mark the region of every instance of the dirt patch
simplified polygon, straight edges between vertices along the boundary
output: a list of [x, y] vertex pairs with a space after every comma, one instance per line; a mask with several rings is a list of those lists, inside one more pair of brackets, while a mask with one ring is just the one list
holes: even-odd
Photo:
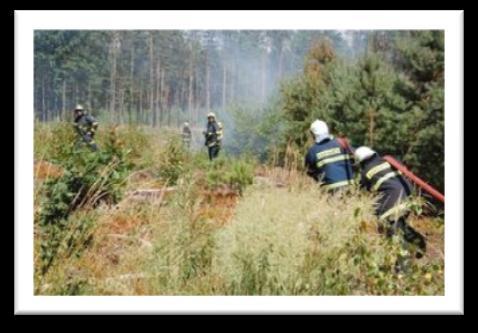
[[428, 261], [438, 259], [444, 260], [444, 225], [435, 219], [424, 217], [410, 219], [410, 223], [414, 228], [425, 236], [427, 243], [427, 252], [424, 260]]
[[40, 180], [44, 180], [48, 178], [58, 178], [62, 176], [64, 172], [63, 168], [61, 167], [46, 161], [41, 160], [39, 161], [35, 161], [34, 166], [34, 173], [35, 179]]
[[126, 234], [130, 232], [130, 231], [143, 223], [138, 217], [129, 215], [125, 215], [124, 213], [118, 213], [110, 217], [107, 225], [108, 233], [122, 234]]
[[234, 211], [239, 199], [239, 193], [236, 191], [224, 185], [223, 187], [212, 190], [204, 190], [200, 192], [201, 197], [200, 206], [193, 218], [193, 222], [194, 222], [200, 219], [209, 219], [215, 221], [220, 225], [224, 225], [230, 221], [234, 213]]
[[96, 244], [94, 252], [96, 256], [102, 260], [104, 265], [110, 265], [114, 266], [118, 265], [125, 254], [131, 251], [149, 251], [153, 248], [150, 242], [150, 234], [148, 225], [149, 221], [145, 220], [142, 216], [131, 213], [127, 213], [123, 211], [114, 211], [109, 215], [105, 215], [99, 222], [99, 227], [95, 232]]

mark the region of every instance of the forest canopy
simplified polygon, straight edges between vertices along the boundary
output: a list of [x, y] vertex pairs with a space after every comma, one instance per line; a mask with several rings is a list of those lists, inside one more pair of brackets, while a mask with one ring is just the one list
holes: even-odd
[[444, 184], [444, 31], [260, 31], [256, 30], [200, 31], [159, 30], [151, 31], [81, 31], [40, 31], [35, 31], [35, 116], [39, 121], [70, 120], [72, 109], [78, 102], [102, 121], [141, 124], [157, 127], [177, 127], [185, 120], [202, 127], [206, 113], [215, 110], [224, 120], [227, 133], [225, 142], [231, 152], [250, 151], [264, 158], [273, 151], [284, 152], [290, 145], [303, 154], [309, 140], [308, 128], [312, 119], [321, 118], [328, 122], [334, 134], [348, 136], [354, 145], [369, 145], [380, 152], [395, 155], [415, 172], [442, 190]]

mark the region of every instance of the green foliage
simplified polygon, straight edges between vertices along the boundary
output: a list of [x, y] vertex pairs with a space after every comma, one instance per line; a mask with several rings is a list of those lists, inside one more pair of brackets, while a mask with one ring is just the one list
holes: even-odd
[[245, 157], [239, 159], [233, 158], [220, 157], [214, 161], [207, 170], [206, 177], [208, 186], [211, 188], [216, 188], [222, 185], [226, 185], [237, 191], [242, 195], [243, 191], [247, 186], [252, 184], [253, 180], [255, 164], [253, 159]]
[[[96, 224], [97, 214], [91, 211], [83, 211], [74, 213], [67, 218], [57, 220], [54, 224], [42, 225], [39, 226], [41, 243], [40, 248], [41, 267], [37, 267], [35, 274], [39, 280], [48, 273], [50, 273], [50, 268], [61, 262], [66, 262], [80, 257], [92, 242]], [[63, 280], [54, 285], [61, 286], [60, 290], [54, 291], [54, 293], [74, 295], [78, 293], [79, 289], [85, 284], [84, 280], [74, 276], [70, 276], [62, 279], [61, 275], [55, 278]], [[59, 274], [55, 271], [53, 275]]]
[[162, 150], [160, 154], [161, 158], [159, 161], [156, 161], [158, 170], [158, 176], [162, 179], [167, 183], [172, 185], [176, 184], [179, 178], [185, 173], [186, 169], [186, 164], [189, 159], [188, 151], [184, 147], [182, 141], [177, 137], [171, 137], [168, 141], [164, 148]]
[[[88, 227], [91, 223], [83, 223], [75, 224], [68, 217], [80, 208], [93, 208], [103, 201], [109, 204], [115, 203], [120, 199], [125, 179], [132, 165], [127, 156], [128, 152], [121, 144], [113, 127], [103, 144], [100, 151], [96, 152], [92, 151], [87, 147], [66, 143], [64, 149], [58, 150], [53, 149], [52, 157], [64, 170], [63, 175], [58, 178], [48, 179], [43, 185], [43, 196], [40, 203], [40, 213], [38, 219], [41, 235], [41, 242], [42, 274], [46, 273], [61, 248], [64, 244], [73, 242], [66, 236], [73, 232], [73, 239], [77, 239], [89, 231]], [[75, 236], [78, 232], [80, 236]]]
[[[311, 41], [322, 36], [328, 36], [337, 48], [345, 53], [346, 43], [340, 33], [332, 31], [256, 31], [252, 30], [204, 31], [158, 30], [154, 31], [128, 30], [91, 31], [85, 30], [37, 30], [34, 35], [35, 63], [35, 112], [37, 119], [44, 121], [69, 119], [69, 112], [76, 102], [80, 102], [102, 120], [112, 120], [123, 123], [145, 123], [156, 126], [173, 126], [183, 120], [198, 123], [198, 116], [183, 111], [191, 109], [188, 92], [190, 75], [194, 75], [194, 108], [205, 114], [206, 109], [219, 108], [235, 103], [265, 102], [265, 98], [276, 89], [280, 79], [300, 70]], [[152, 110], [151, 100], [144, 94], [155, 88], [156, 82], [161, 82], [164, 98], [153, 102], [161, 104], [158, 112]], [[195, 97], [208, 95], [208, 100]], [[156, 70], [157, 60], [162, 70]], [[223, 81], [224, 73], [228, 78]]]
[[331, 82], [338, 64], [337, 58], [331, 43], [328, 39], [322, 39], [317, 41], [312, 45], [306, 58], [303, 75], [294, 79], [284, 83], [281, 90], [282, 96], [282, 118], [285, 123], [282, 140], [277, 143], [278, 149], [284, 151], [290, 148], [297, 149], [303, 153], [306, 151], [308, 142], [310, 142], [310, 135], [308, 130], [311, 122], [318, 117], [323, 119], [328, 117], [331, 100], [328, 96]]
[[60, 163], [68, 158], [71, 154], [71, 152], [75, 143], [77, 134], [75, 132], [72, 125], [68, 123], [55, 123], [54, 125], [48, 124], [44, 124], [40, 122], [35, 122], [34, 143], [34, 154], [35, 160], [46, 160], [55, 163]]
[[250, 154], [263, 161], [267, 158], [268, 154], [279, 138], [281, 133], [281, 125], [280, 114], [277, 112], [278, 108], [278, 101], [273, 100], [266, 106], [242, 105], [235, 105], [227, 109], [226, 114], [229, 114], [231, 119], [226, 123], [227, 135], [227, 139], [224, 144], [224, 150], [229, 154], [237, 156], [243, 154]]
[[[402, 241], [398, 236], [390, 239], [376, 239], [371, 242], [362, 234], [358, 234], [353, 237], [338, 251], [334, 253], [328, 253], [324, 256], [320, 255], [314, 259], [317, 263], [308, 276], [304, 279], [311, 289], [316, 288], [326, 295], [350, 295], [359, 292], [366, 295], [401, 295], [405, 294], [418, 295], [428, 294], [426, 278], [430, 275], [438, 276], [443, 267], [435, 265], [421, 265], [411, 257], [410, 253], [402, 247]], [[399, 266], [401, 271], [396, 272]]]
[[140, 168], [145, 166], [144, 164], [145, 154], [149, 153], [152, 151], [144, 148], [150, 146], [152, 140], [151, 136], [145, 130], [145, 129], [139, 126], [130, 125], [126, 127], [118, 129], [118, 135], [125, 150], [129, 152], [128, 156], [134, 163], [136, 168]]
[[444, 54], [444, 31], [424, 31], [411, 33], [398, 40], [398, 50], [401, 56], [399, 65], [395, 66], [405, 73], [397, 84], [397, 88], [407, 100], [411, 109], [405, 122], [407, 126], [410, 142], [403, 157], [404, 161], [409, 162], [413, 170], [419, 172], [425, 179], [429, 180], [440, 189], [444, 189]]
[[443, 153], [444, 119], [444, 92], [443, 33], [437, 31], [419, 32], [395, 34], [393, 39], [387, 41], [392, 49], [375, 47], [376, 53], [371, 50], [357, 62], [347, 62], [335, 57], [326, 45], [320, 43], [311, 48], [305, 68], [304, 75], [293, 80], [284, 85], [282, 91], [282, 110], [285, 124], [284, 139], [277, 144], [280, 151], [285, 152], [290, 143], [304, 153], [309, 141], [308, 127], [313, 119], [320, 118], [328, 122], [333, 134], [346, 136], [350, 138], [353, 145], [369, 145], [381, 153], [395, 155], [420, 176], [442, 190], [444, 182], [444, 157]]

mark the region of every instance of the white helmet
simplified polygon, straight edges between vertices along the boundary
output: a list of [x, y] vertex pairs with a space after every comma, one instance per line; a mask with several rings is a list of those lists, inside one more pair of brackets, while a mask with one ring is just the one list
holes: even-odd
[[79, 104], [77, 104], [75, 108], [75, 110], [84, 110], [83, 106]]
[[376, 152], [370, 148], [365, 146], [362, 146], [357, 149], [356, 149], [354, 153], [355, 159], [359, 163], [373, 156]]
[[184, 122], [183, 126], [185, 127], [189, 127], [189, 122]]
[[215, 114], [213, 112], [209, 112], [207, 115], [207, 118], [211, 118], [209, 117], [215, 118]]
[[311, 124], [310, 129], [311, 133], [312, 132], [315, 137], [317, 142], [318, 142], [327, 137], [329, 137], [329, 130], [327, 125], [324, 121], [318, 120], [316, 120]]

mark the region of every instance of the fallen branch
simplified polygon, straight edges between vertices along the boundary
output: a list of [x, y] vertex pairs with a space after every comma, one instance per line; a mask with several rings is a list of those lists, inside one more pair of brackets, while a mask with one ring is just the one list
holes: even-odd
[[155, 197], [159, 197], [162, 195], [176, 191], [176, 187], [164, 187], [166, 188], [156, 189], [138, 189], [130, 193], [128, 196], [133, 197], [148, 197], [146, 198]]

